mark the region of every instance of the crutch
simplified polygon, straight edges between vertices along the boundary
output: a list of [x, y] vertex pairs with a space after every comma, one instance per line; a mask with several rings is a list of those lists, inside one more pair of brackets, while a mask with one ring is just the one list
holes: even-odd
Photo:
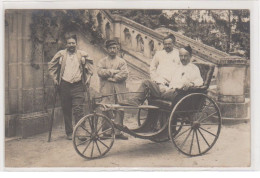
[[53, 105], [51, 116], [49, 122], [49, 130], [48, 141], [49, 143], [51, 139], [52, 129], [54, 117], [54, 113], [55, 109], [56, 101], [58, 90], [58, 86], [53, 87], [55, 88], [54, 92]]

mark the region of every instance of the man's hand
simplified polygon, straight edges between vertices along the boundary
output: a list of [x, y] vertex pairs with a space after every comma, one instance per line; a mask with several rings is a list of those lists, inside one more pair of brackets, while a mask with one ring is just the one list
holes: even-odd
[[90, 85], [91, 76], [92, 75], [88, 76], [85, 82], [85, 85], [87, 89]]
[[111, 77], [110, 76], [107, 80], [111, 82], [115, 82], [117, 81], [113, 78]]
[[166, 86], [163, 84], [159, 84], [159, 88], [161, 93], [165, 93], [166, 91]]
[[59, 85], [59, 82], [56, 80], [54, 80], [54, 85], [57, 86]]
[[189, 86], [185, 85], [184, 85], [182, 89], [183, 91], [187, 91], [189, 88]]
[[120, 70], [112, 69], [110, 69], [111, 77], [120, 72]]
[[183, 84], [185, 85], [181, 88], [185, 91], [186, 91], [191, 87], [195, 85], [193, 84], [192, 86], [192, 83], [188, 83], [190, 84]]

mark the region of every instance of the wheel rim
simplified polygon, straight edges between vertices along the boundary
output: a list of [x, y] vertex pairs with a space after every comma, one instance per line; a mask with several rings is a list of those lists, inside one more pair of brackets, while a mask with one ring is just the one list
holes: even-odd
[[111, 148], [114, 142], [115, 135], [114, 128], [114, 127], [111, 121], [105, 116], [101, 114], [93, 113], [95, 114], [90, 114], [82, 118], [77, 124], [74, 129], [73, 136], [73, 145], [77, 153], [82, 157], [88, 159], [93, 159], [101, 157], [105, 155]]
[[169, 122], [169, 135], [172, 141], [179, 151], [186, 155], [191, 156], [198, 156], [204, 154], [210, 150], [214, 145], [219, 137], [221, 126], [221, 118], [220, 111], [216, 103], [210, 98], [206, 94], [197, 93], [195, 94], [191, 94], [184, 97], [176, 104], [171, 114]]

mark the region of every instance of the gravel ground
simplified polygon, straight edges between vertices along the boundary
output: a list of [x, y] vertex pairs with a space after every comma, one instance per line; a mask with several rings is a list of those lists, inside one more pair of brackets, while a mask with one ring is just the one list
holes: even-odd
[[49, 144], [47, 141], [47, 133], [42, 134], [27, 138], [28, 139], [18, 139], [5, 142], [5, 167], [25, 167], [29, 168], [36, 167], [81, 167], [85, 168], [100, 167], [168, 167], [245, 167], [250, 166], [250, 123], [242, 124], [228, 126], [223, 126], [221, 132], [220, 136], [216, 144], [209, 152], [202, 156], [196, 157], [189, 157], [179, 153], [176, 147], [171, 142], [157, 143], [147, 140], [140, 139], [129, 136], [129, 140], [116, 140], [111, 150], [103, 158], [92, 160], [86, 160], [79, 156], [74, 149], [71, 141], [65, 139], [64, 130], [63, 126], [53, 129], [52, 140]]

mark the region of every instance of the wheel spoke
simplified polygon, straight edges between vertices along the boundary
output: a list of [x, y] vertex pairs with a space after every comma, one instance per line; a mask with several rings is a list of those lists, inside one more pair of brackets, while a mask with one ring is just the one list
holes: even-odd
[[97, 115], [94, 115], [94, 122], [95, 122], [94, 126], [96, 131], [97, 131], [98, 119]]
[[191, 129], [183, 142], [180, 147], [182, 150], [182, 148], [186, 142], [191, 133], [192, 129]]
[[209, 143], [207, 141], [204, 136], [201, 132], [199, 128], [198, 129], [198, 130], [200, 134], [208, 146], [209, 147], [210, 147]]
[[99, 147], [97, 143], [97, 141], [95, 141], [95, 143], [97, 147], [100, 154], [101, 155], [102, 154]]
[[195, 130], [195, 131], [197, 142], [199, 153], [201, 154], [200, 146], [198, 137], [197, 130]]
[[102, 144], [107, 148], [109, 148], [109, 147], [98, 138], [98, 141]]
[[[203, 103], [204, 105], [204, 102], [200, 102], [200, 104], [199, 108], [195, 114], [196, 115], [196, 119], [195, 120], [197, 121], [199, 117], [200, 116], [198, 116], [200, 112], [201, 114], [201, 110]], [[205, 100], [204, 99], [204, 101], [205, 101]]]
[[174, 112], [177, 114], [177, 113], [181, 113], [194, 112], [201, 111], [199, 110], [182, 110]]
[[199, 127], [199, 128], [208, 133], [216, 137], [218, 136], [208, 131], [201, 127]]
[[82, 126], [80, 126], [80, 127], [91, 135], [91, 134], [87, 129]]
[[174, 137], [174, 141], [176, 139], [191, 129], [192, 128], [188, 128], [188, 129], [179, 134], [177, 137]]
[[110, 128], [96, 135], [99, 136], [102, 134], [112, 130], [112, 128]]
[[194, 133], [195, 131], [193, 129], [192, 140], [191, 142], [189, 154], [191, 154], [193, 143], [194, 137]]
[[101, 129], [101, 127], [102, 129], [105, 123], [103, 122], [99, 128], [97, 130], [97, 134]]
[[91, 130], [92, 133], [93, 131], [93, 126], [91, 120], [92, 122], [92, 117], [90, 118], [88, 118], [89, 123]]
[[184, 125], [170, 125], [173, 126], [192, 126], [190, 125], [186, 125], [182, 124]]
[[75, 146], [78, 146], [82, 145], [90, 140], [91, 139], [86, 139], [88, 140], [83, 141], [80, 143]]
[[200, 125], [218, 125], [220, 124], [212, 123], [200, 123]]
[[216, 114], [217, 113], [219, 113], [217, 111], [209, 115], [205, 118], [201, 120], [200, 120], [201, 118], [198, 120], [201, 122], [202, 122], [209, 118], [210, 117]]
[[82, 153], [83, 155], [87, 149], [92, 141], [91, 139], [90, 141], [86, 146]]
[[94, 144], [94, 141], [93, 141], [91, 153], [91, 157], [93, 157]]

